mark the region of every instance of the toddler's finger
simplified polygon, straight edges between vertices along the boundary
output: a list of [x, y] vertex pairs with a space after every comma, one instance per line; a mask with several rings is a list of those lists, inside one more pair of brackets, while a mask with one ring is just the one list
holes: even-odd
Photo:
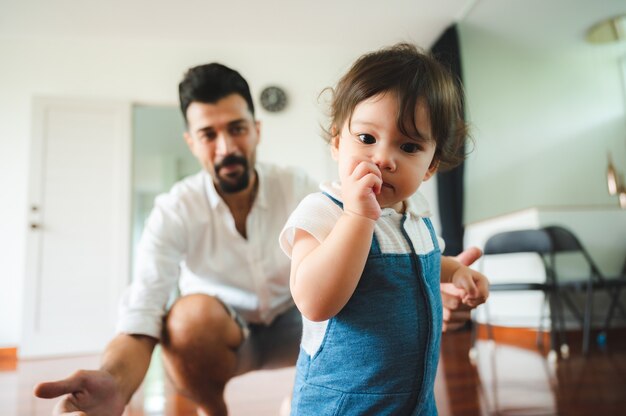
[[458, 288], [452, 283], [441, 283], [440, 289], [442, 294], [442, 297], [446, 298], [447, 297], [461, 298], [465, 293], [463, 289]]
[[371, 191], [375, 195], [377, 195], [382, 187], [382, 180], [373, 174], [369, 173], [357, 181], [358, 186]]
[[372, 188], [373, 191], [376, 195], [380, 194], [382, 188], [382, 184], [383, 182], [381, 177], [380, 176], [376, 176], [374, 183], [374, 185]]
[[463, 304], [468, 306], [472, 308], [474, 308], [486, 302], [486, 297], [479, 293], [478, 295], [473, 297], [468, 295], [463, 298]]
[[477, 279], [475, 282], [478, 291], [481, 297], [485, 300], [488, 298], [489, 294], [489, 281], [485, 278], [481, 279]]
[[466, 298], [468, 299], [464, 299], [463, 304], [471, 308], [474, 308], [482, 303], [482, 302], [479, 301], [473, 298]]
[[458, 287], [464, 289], [466, 293], [465, 298], [474, 298], [479, 295], [479, 292], [477, 287], [472, 278], [464, 278], [464, 279], [460, 279], [460, 281], [455, 285]]
[[356, 180], [360, 179], [369, 174], [372, 174], [382, 179], [382, 175], [378, 166], [370, 161], [360, 161], [352, 171], [352, 177]]

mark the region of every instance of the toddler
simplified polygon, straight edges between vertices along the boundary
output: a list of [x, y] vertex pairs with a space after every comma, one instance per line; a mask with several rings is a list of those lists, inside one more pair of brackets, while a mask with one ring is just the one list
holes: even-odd
[[467, 130], [461, 115], [461, 93], [455, 81], [446, 69], [429, 55], [408, 44], [400, 44], [360, 57], [333, 89], [330, 126], [327, 131], [333, 158], [337, 161], [340, 182], [321, 185], [321, 192], [307, 196], [291, 215], [280, 236], [281, 247], [292, 258], [290, 286], [295, 303], [303, 315], [303, 333], [291, 409], [293, 415], [436, 415], [433, 389], [438, 360], [442, 325], [440, 282], [450, 282], [465, 290], [464, 303], [474, 307], [486, 300], [489, 284], [483, 275], [441, 254], [441, 243], [433, 230], [427, 203], [417, 191], [422, 182], [427, 180], [438, 170], [455, 166], [462, 158], [459, 152]]

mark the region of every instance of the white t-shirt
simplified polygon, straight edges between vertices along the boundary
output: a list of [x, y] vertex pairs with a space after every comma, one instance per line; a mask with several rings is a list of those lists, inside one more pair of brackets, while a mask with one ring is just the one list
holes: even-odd
[[[344, 210], [321, 192], [325, 192], [337, 200], [342, 201], [340, 183], [334, 182], [320, 185], [322, 191], [306, 196], [291, 215], [281, 233], [279, 241], [282, 249], [287, 255], [291, 257], [296, 229], [304, 230], [321, 242], [329, 235]], [[431, 216], [426, 199], [418, 192], [406, 201], [404, 229], [409, 237], [416, 254], [427, 254], [434, 250], [434, 245], [429, 230], [422, 218]], [[400, 225], [404, 215], [391, 208], [384, 208], [380, 217], [375, 224], [374, 232], [382, 253], [402, 254], [411, 252], [411, 248], [401, 230]], [[310, 321], [303, 316], [303, 331], [302, 348], [312, 357], [322, 343], [328, 321], [318, 322]], [[439, 248], [444, 251], [444, 241], [438, 237]]]
[[257, 162], [256, 170], [259, 180], [257, 196], [246, 223], [247, 239], [240, 236], [228, 207], [216, 191], [211, 176], [205, 171], [189, 177], [174, 185], [170, 192], [156, 197], [154, 208], [147, 221], [137, 251], [135, 279], [122, 298], [117, 330], [124, 333], [141, 334], [159, 338], [165, 309], [169, 298], [178, 283], [181, 294], [204, 293], [216, 296], [233, 307], [249, 322], [269, 323], [278, 315], [294, 305], [289, 290], [290, 263], [277, 244], [279, 234], [290, 213], [305, 196], [317, 189], [317, 185], [301, 171]]

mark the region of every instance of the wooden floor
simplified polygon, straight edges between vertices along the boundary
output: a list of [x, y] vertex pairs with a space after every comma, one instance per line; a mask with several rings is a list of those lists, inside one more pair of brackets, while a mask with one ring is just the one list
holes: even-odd
[[[441, 359], [436, 384], [436, 398], [440, 415], [466, 416], [477, 415], [591, 415], [595, 416], [626, 415], [626, 335], [611, 336], [608, 347], [602, 352], [596, 346], [589, 356], [583, 357], [572, 340], [572, 351], [569, 359], [560, 359], [553, 364], [533, 348], [523, 348], [503, 343], [477, 342], [478, 352], [476, 366], [472, 365], [468, 358], [470, 338], [469, 331], [444, 334]], [[88, 356], [53, 360], [22, 361], [12, 365], [0, 362], [0, 416], [28, 416], [49, 415], [54, 402], [34, 398], [31, 393], [35, 382], [63, 377], [78, 368], [96, 368], [99, 357]], [[234, 379], [228, 386], [226, 395], [231, 415], [278, 416], [281, 403], [289, 393], [294, 373], [293, 367], [281, 370], [257, 372]], [[127, 416], [153, 415], [195, 415], [195, 408], [191, 402], [173, 393], [163, 373], [159, 360], [155, 358], [142, 389], [135, 395], [126, 413]]]

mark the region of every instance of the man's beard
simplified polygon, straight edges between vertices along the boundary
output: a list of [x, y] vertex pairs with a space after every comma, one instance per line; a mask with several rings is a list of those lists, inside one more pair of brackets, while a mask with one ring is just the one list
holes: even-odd
[[[249, 173], [249, 168], [247, 159], [242, 156], [234, 155], [228, 155], [219, 163], [215, 165], [214, 169], [216, 178], [217, 178], [219, 188], [225, 193], [234, 193], [239, 192], [247, 188], [250, 182]], [[238, 164], [243, 167], [243, 171], [238, 176], [232, 177], [222, 177], [219, 173], [224, 166], [230, 165], [234, 165]]]

